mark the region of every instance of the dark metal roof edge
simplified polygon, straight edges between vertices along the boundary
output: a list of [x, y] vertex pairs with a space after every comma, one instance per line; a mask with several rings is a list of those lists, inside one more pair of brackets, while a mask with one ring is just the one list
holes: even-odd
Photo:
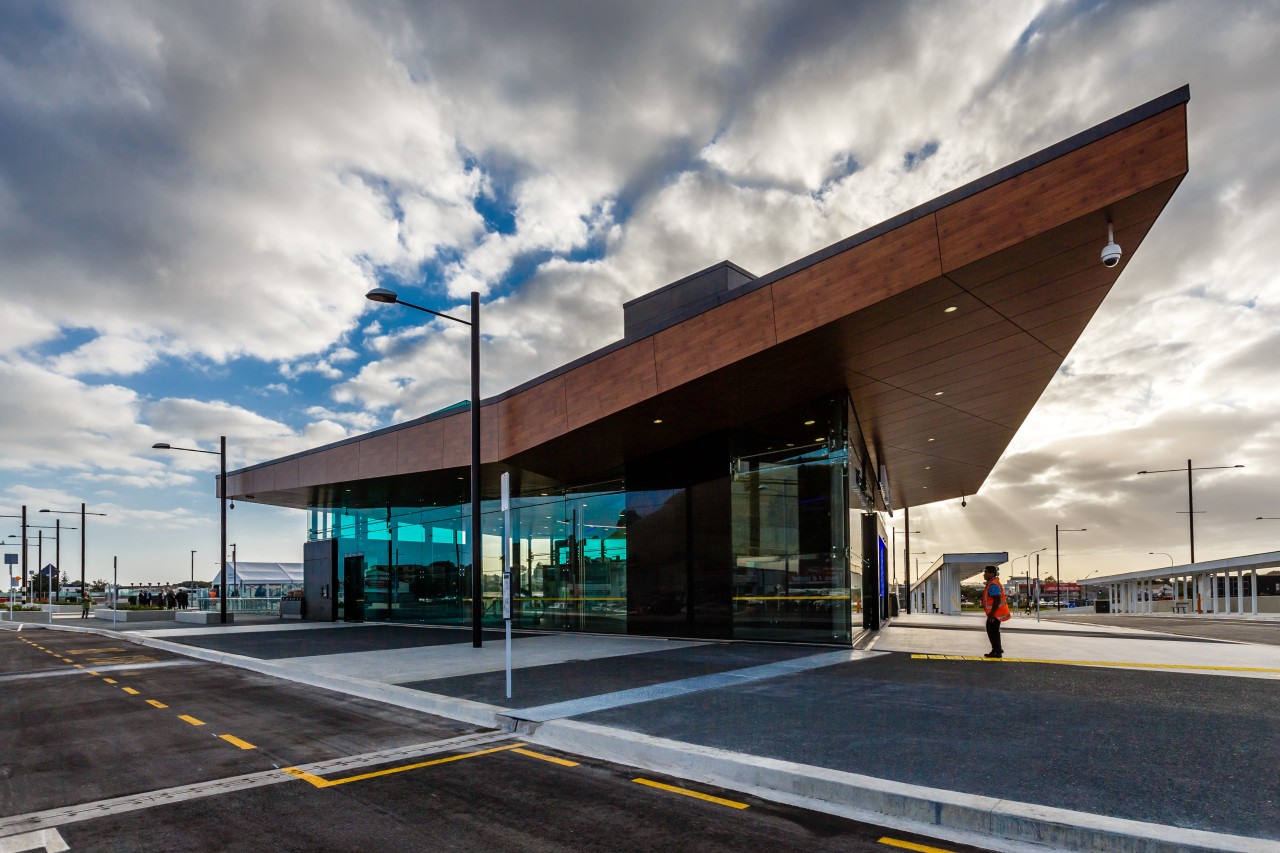
[[[621, 339], [584, 355], [490, 398], [480, 400], [481, 408], [502, 401], [587, 363], [746, 294], [939, 210], [962, 199], [980, 192], [1181, 104], [1190, 102], [1190, 85], [1185, 85], [931, 200], [847, 238], [726, 292], [716, 305], [688, 315], [676, 315], [659, 328], [648, 330], [641, 336]], [[458, 413], [442, 411], [287, 456], [228, 472], [229, 477], [411, 427]], [[753, 275], [727, 259], [622, 304], [623, 308], [683, 283], [723, 265], [728, 265], [748, 276]]]

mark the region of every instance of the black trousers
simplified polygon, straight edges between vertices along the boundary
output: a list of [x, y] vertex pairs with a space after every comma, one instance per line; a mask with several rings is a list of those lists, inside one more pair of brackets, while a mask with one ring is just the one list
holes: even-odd
[[1003, 650], [1001, 645], [1000, 630], [1001, 623], [999, 619], [989, 616], [986, 618], [986, 631], [990, 641], [992, 652], [1002, 654]]

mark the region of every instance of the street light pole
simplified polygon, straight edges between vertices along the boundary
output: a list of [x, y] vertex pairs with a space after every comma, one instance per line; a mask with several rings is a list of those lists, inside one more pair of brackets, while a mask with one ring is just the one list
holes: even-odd
[[1164, 552], [1147, 552], [1151, 555], [1162, 555], [1167, 557], [1170, 561], [1170, 567], [1174, 566], [1174, 559], [1171, 554]]
[[404, 301], [392, 290], [377, 287], [366, 294], [366, 298], [374, 302], [400, 305], [462, 324], [470, 326], [470, 350], [471, 372], [470, 380], [471, 462], [470, 486], [471, 490], [472, 624], [473, 647], [482, 648], [482, 620], [483, 612], [481, 568], [482, 564], [480, 478], [481, 454], [480, 385], [480, 293], [473, 291], [470, 295], [471, 319], [467, 321]]
[[226, 438], [224, 434], [220, 439], [220, 450], [210, 451], [194, 448], [179, 448], [163, 442], [153, 444], [153, 449], [176, 450], [201, 453], [220, 456], [220, 476], [219, 483], [220, 507], [221, 569], [222, 567], [219, 592], [220, 606], [220, 622], [225, 625], [227, 621], [226, 586], [227, 554], [227, 492], [226, 469]]
[[[1194, 539], [1194, 516], [1193, 489], [1192, 472], [1196, 470], [1206, 470], [1237, 469], [1246, 467], [1240, 464], [1229, 466], [1216, 466], [1192, 467], [1192, 460], [1188, 459], [1186, 469], [1188, 488], [1188, 509], [1190, 544], [1190, 563], [1195, 564]], [[1145, 470], [1136, 472], [1140, 475], [1163, 473], [1181, 473], [1182, 469], [1162, 469], [1160, 470]]]
[[1060, 560], [1059, 537], [1060, 532], [1086, 532], [1087, 528], [1073, 529], [1060, 529], [1059, 525], [1055, 524], [1055, 573], [1056, 577], [1055, 600], [1055, 610], [1061, 610], [1061, 593], [1062, 579], [1060, 567]]
[[194, 557], [197, 552], [194, 548], [191, 551], [191, 584], [194, 591]]

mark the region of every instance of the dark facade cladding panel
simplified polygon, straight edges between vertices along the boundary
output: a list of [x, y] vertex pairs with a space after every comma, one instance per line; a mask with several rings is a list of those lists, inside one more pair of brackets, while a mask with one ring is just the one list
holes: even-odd
[[713, 308], [720, 303], [725, 294], [754, 280], [754, 276], [727, 260], [690, 276], [639, 297], [624, 304], [624, 338], [633, 339], [647, 336], [678, 321]]
[[338, 540], [334, 539], [322, 539], [304, 543], [304, 599], [305, 603], [304, 618], [310, 621], [335, 621], [337, 617], [336, 601], [338, 596], [337, 569]]

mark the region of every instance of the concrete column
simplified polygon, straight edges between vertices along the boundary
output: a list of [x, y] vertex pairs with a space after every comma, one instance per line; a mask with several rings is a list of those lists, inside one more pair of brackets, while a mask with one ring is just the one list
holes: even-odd
[[1257, 588], [1257, 572], [1254, 568], [1251, 572], [1251, 612], [1255, 617], [1258, 613]]
[[1245, 615], [1245, 604], [1243, 578], [1244, 574], [1242, 568], [1237, 574], [1238, 611], [1239, 615]]

